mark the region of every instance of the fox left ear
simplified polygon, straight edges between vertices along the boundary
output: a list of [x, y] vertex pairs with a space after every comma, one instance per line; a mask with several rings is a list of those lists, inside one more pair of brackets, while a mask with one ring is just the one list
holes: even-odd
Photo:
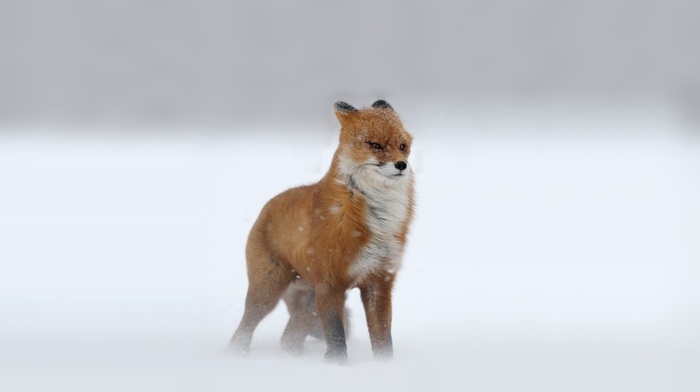
[[341, 101], [337, 101], [334, 105], [336, 112], [345, 113], [357, 112], [357, 109], [345, 102]]
[[346, 125], [347, 121], [348, 121], [355, 116], [351, 115], [358, 112], [358, 110], [352, 106], [343, 101], [339, 101], [334, 104], [335, 114], [341, 125]]
[[370, 106], [373, 108], [388, 109], [393, 110], [393, 109], [386, 101], [382, 100], [379, 100], [374, 103]]

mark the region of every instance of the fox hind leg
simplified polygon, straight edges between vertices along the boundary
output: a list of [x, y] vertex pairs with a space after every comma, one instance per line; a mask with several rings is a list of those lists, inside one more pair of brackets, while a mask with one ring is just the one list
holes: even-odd
[[284, 295], [283, 299], [289, 311], [290, 318], [281, 339], [281, 343], [284, 350], [294, 355], [302, 355], [306, 338], [314, 329], [320, 326], [316, 310], [314, 290], [312, 286], [305, 281], [297, 281], [289, 286]]
[[274, 309], [292, 280], [293, 276], [289, 270], [283, 267], [273, 258], [268, 255], [263, 255], [254, 259], [257, 264], [248, 263], [249, 274], [249, 286], [246, 298], [244, 314], [240, 323], [232, 337], [229, 346], [234, 354], [241, 355], [248, 353], [254, 331], [262, 319]]

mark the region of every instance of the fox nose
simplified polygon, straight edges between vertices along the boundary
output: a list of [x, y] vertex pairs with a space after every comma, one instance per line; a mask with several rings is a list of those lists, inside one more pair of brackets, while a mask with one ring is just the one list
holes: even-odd
[[407, 167], [407, 163], [404, 161], [397, 161], [395, 164], [395, 168], [401, 171], [405, 170]]

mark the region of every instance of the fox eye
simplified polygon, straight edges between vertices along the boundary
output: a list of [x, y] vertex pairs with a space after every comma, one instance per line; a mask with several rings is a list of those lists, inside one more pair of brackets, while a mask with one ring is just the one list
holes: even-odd
[[380, 150], [384, 149], [383, 148], [381, 145], [375, 142], [368, 142], [372, 148]]
[[406, 146], [404, 146], [406, 145], [402, 143], [399, 147], [400, 150], [404, 150]]

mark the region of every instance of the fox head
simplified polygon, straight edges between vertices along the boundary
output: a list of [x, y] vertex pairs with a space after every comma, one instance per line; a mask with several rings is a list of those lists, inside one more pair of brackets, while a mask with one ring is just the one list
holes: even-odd
[[338, 162], [337, 169], [340, 175], [345, 177], [353, 185], [363, 188], [399, 187], [409, 182], [413, 176], [409, 161], [412, 141], [412, 137], [404, 128], [399, 116], [387, 102], [379, 99], [369, 108], [359, 110], [344, 102], [335, 102], [335, 113], [341, 125], [340, 142], [336, 155]]

